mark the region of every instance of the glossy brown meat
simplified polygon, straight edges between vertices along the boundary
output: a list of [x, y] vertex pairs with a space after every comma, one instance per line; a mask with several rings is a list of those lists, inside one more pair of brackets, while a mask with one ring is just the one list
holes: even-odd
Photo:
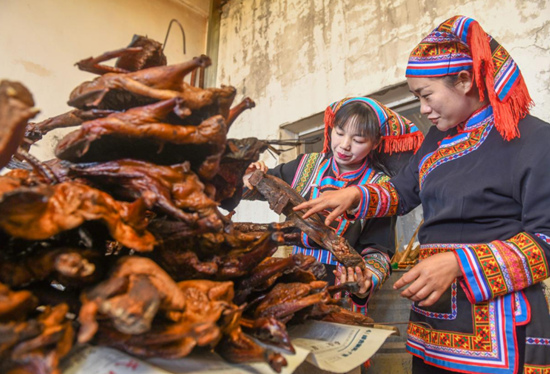
[[296, 352], [292, 344], [286, 328], [285, 324], [272, 317], [261, 317], [254, 320], [243, 318], [240, 320], [240, 324], [244, 332], [261, 341], [262, 343], [274, 346], [278, 348], [283, 349], [293, 354]]
[[240, 305], [245, 302], [247, 297], [254, 291], [261, 291], [266, 289], [273, 285], [278, 278], [286, 271], [295, 267], [296, 265], [293, 256], [290, 256], [285, 258], [279, 258], [269, 257], [265, 259], [258, 265], [251, 270], [250, 273], [237, 282], [235, 302]]
[[96, 319], [97, 315], [106, 316], [110, 319], [117, 330], [125, 334], [140, 334], [149, 330], [153, 319], [159, 310], [167, 311], [184, 309], [186, 301], [184, 294], [168, 274], [150, 259], [134, 256], [128, 256], [119, 260], [116, 267], [108, 279], [104, 281], [82, 296], [82, 307], [79, 313], [79, 319], [81, 326], [78, 336], [78, 341], [82, 343], [90, 340], [97, 331], [98, 325]]
[[[234, 291], [232, 282], [218, 282], [206, 280], [185, 280], [177, 283], [185, 298], [185, 307], [179, 311], [176, 310], [167, 312], [167, 318], [174, 321], [196, 324], [201, 330], [205, 328], [202, 324], [208, 323], [222, 326], [225, 320], [229, 319], [240, 311], [238, 307], [233, 303]], [[213, 341], [207, 342], [199, 342], [199, 345], [204, 345]]]
[[301, 232], [290, 232], [295, 229], [295, 228], [292, 222], [273, 223], [263, 224], [259, 224], [248, 222], [233, 222], [232, 224], [235, 235], [243, 240], [252, 241], [262, 236], [266, 232], [280, 231], [282, 234], [282, 244], [287, 245], [301, 245]]
[[[107, 73], [91, 81], [82, 83], [71, 92], [68, 104], [79, 109], [94, 109], [92, 108], [121, 110], [160, 100], [165, 100], [180, 97], [183, 90], [183, 79], [190, 72], [200, 66], [208, 66], [212, 63], [209, 57], [203, 55], [186, 62], [175, 65], [153, 67], [125, 74], [117, 73]], [[211, 99], [207, 94], [200, 98], [204, 102], [210, 103]]]
[[32, 95], [21, 83], [2, 80], [0, 83], [0, 168], [4, 168], [23, 141], [28, 120], [32, 118], [39, 112], [34, 106]]
[[236, 89], [231, 86], [222, 85], [221, 88], [208, 88], [204, 89], [192, 86], [183, 81], [183, 91], [177, 97], [181, 98], [185, 104], [192, 112], [189, 116], [185, 118], [185, 123], [195, 125], [214, 115], [221, 115], [227, 121], [230, 114], [230, 109], [236, 94]]
[[286, 360], [280, 353], [275, 353], [260, 346], [252, 339], [244, 333], [239, 326], [227, 332], [216, 346], [215, 351], [226, 360], [233, 363], [267, 362], [275, 372], [280, 373], [283, 367], [288, 365]]
[[167, 59], [163, 52], [163, 45], [157, 41], [141, 35], [134, 35], [130, 43], [127, 48], [141, 48], [141, 51], [136, 54], [124, 54], [119, 57], [115, 63], [115, 67], [124, 69], [130, 72], [157, 66], [163, 66], [167, 65]]
[[33, 369], [33, 373], [61, 374], [58, 368], [59, 361], [68, 354], [73, 345], [74, 339], [74, 330], [70, 321], [65, 318], [69, 308], [64, 304], [60, 304], [53, 307], [46, 307], [43, 313], [37, 319], [41, 329], [40, 335], [21, 342], [14, 346], [11, 355], [11, 362], [20, 367]]
[[255, 309], [254, 314], [255, 318], [264, 317], [273, 317], [283, 322], [290, 320], [297, 311], [313, 305], [327, 301], [330, 297], [326, 289], [327, 283], [323, 281], [315, 281], [308, 284], [298, 283], [290, 283], [286, 284], [280, 283], [275, 285], [263, 299], [259, 303]]
[[176, 164], [188, 161], [201, 177], [208, 179], [212, 178], [218, 171], [220, 157], [225, 146], [226, 130], [224, 121], [221, 116], [215, 116], [206, 120], [197, 126], [185, 126], [173, 125], [161, 122], [166, 115], [174, 109], [178, 99], [173, 99], [142, 107], [134, 108], [122, 113], [115, 113], [107, 117], [83, 123], [80, 129], [66, 135], [58, 144], [55, 151], [57, 157], [73, 162], [110, 161], [114, 159], [129, 158], [145, 160], [159, 164]]
[[218, 265], [219, 269], [215, 279], [221, 280], [232, 279], [243, 276], [247, 274], [262, 261], [266, 258], [274, 254], [277, 249], [277, 241], [270, 232], [266, 234], [255, 242], [248, 248], [244, 250], [235, 250], [218, 259]]
[[[121, 49], [107, 52], [95, 58], [91, 57], [80, 61], [76, 63], [79, 69], [85, 71], [101, 75], [108, 73], [127, 73], [136, 71], [142, 69], [158, 66], [165, 66], [167, 62], [164, 54], [162, 50], [162, 44], [156, 41], [140, 35], [135, 35], [128, 47]], [[100, 64], [113, 58], [118, 58], [114, 66]]]
[[228, 130], [229, 130], [231, 126], [238, 116], [239, 117], [245, 110], [254, 108], [255, 107], [255, 103], [251, 98], [247, 97], [246, 97], [238, 104], [230, 109], [229, 113], [226, 119], [226, 123]]
[[216, 257], [206, 260], [199, 259], [196, 252], [192, 250], [175, 250], [165, 249], [162, 246], [155, 251], [155, 258], [172, 277], [177, 280], [186, 279], [215, 279], [218, 271], [219, 267]]
[[313, 309], [308, 314], [308, 318], [330, 322], [352, 325], [356, 325], [368, 327], [373, 327], [374, 322], [371, 318], [361, 313], [354, 312], [350, 310], [337, 305], [320, 303], [315, 305]]
[[137, 199], [147, 191], [154, 193], [156, 197], [155, 207], [163, 213], [185, 222], [198, 233], [201, 232], [222, 230], [223, 224], [219, 216], [216, 203], [204, 194], [204, 185], [191, 170], [188, 162], [181, 164], [169, 166], [156, 165], [148, 162], [128, 159], [123, 159], [104, 163], [73, 165], [71, 169], [71, 175], [90, 179], [96, 185], [101, 186], [104, 190], [108, 191], [115, 197], [123, 199]]
[[113, 326], [107, 322], [102, 323], [99, 327], [95, 341], [96, 345], [109, 346], [139, 357], [175, 359], [187, 356], [197, 345], [197, 337], [207, 340], [206, 336], [215, 341], [219, 338], [219, 328], [214, 328], [210, 331], [201, 330], [197, 333], [189, 324], [183, 323], [170, 323], [155, 321], [150, 331], [137, 335], [125, 334], [119, 331]]
[[[66, 182], [55, 185], [44, 185], [28, 188], [16, 188], [9, 191], [4, 190], [0, 195], [0, 227], [11, 236], [28, 240], [39, 240], [46, 239], [56, 234], [79, 226], [86, 221], [100, 220], [105, 224], [113, 238], [128, 247], [140, 251], [152, 250], [156, 242], [152, 234], [146, 230], [147, 221], [146, 214], [154, 201], [154, 196], [146, 195], [132, 203], [118, 202], [106, 193], [82, 184]], [[0, 186], [3, 185], [4, 177], [0, 177]]]
[[[171, 248], [160, 246], [153, 255], [175, 280], [205, 278], [220, 281], [239, 278], [245, 276], [263, 260], [273, 254], [277, 249], [278, 244], [272, 233], [265, 233], [262, 237], [252, 242], [247, 243], [247, 247], [233, 247], [224, 240], [229, 234], [221, 234], [215, 235], [205, 234], [201, 236], [191, 238], [188, 245], [181, 241], [179, 250], [175, 247]], [[221, 241], [215, 243], [216, 238]], [[237, 245], [241, 243], [233, 243]]]
[[200, 280], [179, 282], [178, 286], [182, 291], [185, 301], [184, 307], [179, 310], [167, 311], [165, 320], [157, 320], [150, 330], [138, 335], [124, 334], [114, 329], [99, 328], [98, 339], [99, 344], [110, 345], [136, 355], [149, 357], [177, 358], [187, 356], [195, 346], [213, 346], [218, 343], [225, 319], [234, 315], [237, 311], [237, 307], [232, 303], [233, 293], [233, 286], [231, 282], [215, 282]]
[[242, 139], [228, 139], [226, 143], [225, 150], [220, 162], [220, 168], [216, 176], [213, 178], [212, 183], [216, 189], [216, 201], [220, 202], [221, 207], [229, 211], [233, 210], [237, 206], [241, 199], [243, 187], [242, 178], [248, 166], [253, 162], [258, 161], [260, 154], [271, 146], [267, 143], [256, 138], [246, 138]]
[[293, 210], [294, 207], [306, 200], [300, 195], [285, 182], [279, 178], [266, 174], [257, 169], [252, 175], [249, 180], [252, 185], [264, 196], [269, 203], [270, 208], [278, 214], [284, 213], [289, 221], [293, 222], [297, 228], [304, 232], [314, 241], [326, 249], [333, 253], [337, 260], [346, 267], [358, 267], [365, 268], [364, 260], [347, 241], [346, 239], [336, 234], [333, 229], [325, 225], [319, 214], [314, 214], [306, 219], [302, 219], [303, 212]]
[[285, 258], [273, 257], [267, 258], [254, 268], [248, 275], [237, 282], [235, 302], [241, 305], [251, 293], [267, 289], [276, 283], [309, 283], [320, 280], [326, 276], [326, 270], [324, 265], [316, 261], [314, 257], [301, 254], [295, 254]]
[[0, 324], [0, 335], [2, 338], [0, 344], [0, 358], [7, 359], [11, 352], [10, 350], [19, 342], [24, 341], [37, 336], [41, 333], [41, 325], [36, 320], [32, 319], [21, 322], [14, 322], [12, 321]]
[[28, 313], [32, 311], [37, 305], [38, 301], [34, 295], [28, 291], [24, 290], [20, 291], [13, 291], [4, 284], [0, 283], [0, 324], [9, 321], [20, 321], [25, 319]]
[[34, 180], [33, 176], [29, 170], [16, 169], [8, 172], [0, 177], [0, 196], [22, 187], [26, 187], [30, 186], [34, 184], [34, 182], [39, 183], [39, 181]]
[[85, 110], [76, 109], [47, 119], [37, 123], [29, 123], [26, 130], [27, 132], [26, 137], [33, 137], [28, 133], [39, 134], [35, 141], [41, 139], [41, 137], [50, 131], [60, 128], [72, 127], [81, 125], [83, 122], [100, 118], [103, 118], [115, 112], [112, 110], [103, 110], [95, 109]]
[[31, 283], [47, 279], [59, 281], [59, 283], [69, 287], [78, 287], [98, 281], [100, 276], [104, 274], [100, 269], [103, 257], [99, 251], [73, 248], [46, 248], [44, 249], [31, 251], [27, 255], [11, 260], [0, 258], [0, 281], [12, 287], [21, 287]]

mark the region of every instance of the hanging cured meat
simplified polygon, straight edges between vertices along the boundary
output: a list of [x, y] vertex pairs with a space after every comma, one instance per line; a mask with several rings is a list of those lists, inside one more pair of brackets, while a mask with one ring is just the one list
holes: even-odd
[[34, 102], [31, 93], [21, 83], [2, 80], [0, 83], [0, 169], [6, 165], [23, 141], [28, 120], [34, 117], [39, 112], [34, 107]]
[[[227, 140], [227, 131], [240, 114], [256, 105], [249, 97], [232, 107], [236, 94], [235, 87], [205, 88], [184, 81], [188, 74], [211, 64], [205, 55], [180, 64], [167, 65], [159, 42], [136, 36], [130, 46], [77, 62], [80, 69], [101, 75], [76, 87], [68, 100], [75, 110], [35, 123], [27, 123], [36, 113], [30, 92], [17, 82], [0, 82], [0, 167], [8, 165], [12, 170], [0, 176], [0, 283], [0, 363], [0, 372], [58, 374], [58, 361], [69, 353], [75, 342], [110, 346], [140, 357], [182, 358], [200, 346], [211, 350], [233, 363], [266, 362], [277, 373], [288, 363], [274, 348], [295, 352], [286, 329], [287, 323], [300, 323], [308, 318], [369, 325], [366, 317], [343, 309], [344, 299], [334, 299], [334, 293], [343, 290], [352, 291], [358, 284], [352, 283], [329, 287], [322, 279], [326, 269], [312, 257], [300, 254], [284, 258], [272, 258], [279, 246], [299, 242], [300, 229], [333, 251], [345, 264], [356, 264], [358, 254], [316, 218], [302, 221], [299, 215], [281, 224], [232, 223], [231, 214], [223, 215], [218, 208], [233, 209], [241, 202], [242, 176], [250, 163], [258, 160], [262, 151], [280, 152], [269, 142], [253, 138]], [[289, 209], [297, 203], [289, 189], [256, 174], [253, 184], [277, 210], [291, 216]], [[30, 154], [31, 147], [50, 131], [62, 127], [75, 127], [57, 143], [54, 160], [39, 161]], [[101, 64], [109, 58], [118, 58], [114, 66]]]

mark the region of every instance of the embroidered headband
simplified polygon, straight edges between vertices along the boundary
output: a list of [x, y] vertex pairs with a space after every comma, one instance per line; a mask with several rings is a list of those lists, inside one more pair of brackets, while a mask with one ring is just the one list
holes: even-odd
[[330, 133], [334, 125], [334, 119], [336, 114], [340, 108], [350, 103], [361, 102], [371, 108], [376, 115], [380, 127], [381, 141], [378, 149], [383, 152], [390, 154], [393, 152], [416, 151], [420, 146], [423, 140], [423, 135], [412, 122], [375, 100], [367, 97], [356, 97], [352, 98], [347, 98], [333, 103], [326, 108], [324, 117], [325, 129], [325, 134], [323, 152], [325, 153], [330, 150]]
[[527, 115], [533, 103], [519, 68], [506, 50], [495, 40], [482, 29], [478, 22], [468, 17], [460, 16], [454, 16], [441, 24], [422, 40], [410, 54], [406, 72], [406, 77], [438, 77], [457, 74], [463, 70], [472, 70], [479, 93], [482, 102], [487, 92], [489, 101], [493, 108], [495, 119], [495, 126], [504, 139], [510, 140], [520, 135], [517, 127], [518, 121]]

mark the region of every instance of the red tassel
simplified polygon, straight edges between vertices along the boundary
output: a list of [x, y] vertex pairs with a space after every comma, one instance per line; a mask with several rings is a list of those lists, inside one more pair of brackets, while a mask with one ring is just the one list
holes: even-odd
[[394, 152], [403, 152], [412, 150], [416, 153], [422, 143], [424, 138], [423, 134], [419, 131], [415, 132], [404, 135], [396, 136], [383, 136], [382, 141], [379, 145], [378, 150], [391, 155]]
[[324, 122], [325, 126], [324, 131], [324, 138], [323, 153], [328, 153], [330, 150], [330, 134], [332, 129], [334, 125], [334, 120], [335, 114], [330, 106], [328, 106], [325, 111], [324, 118]]
[[495, 91], [494, 84], [494, 74], [495, 70], [489, 43], [489, 36], [486, 34], [477, 21], [473, 21], [469, 26], [468, 35], [468, 44], [471, 50], [473, 61], [474, 75], [480, 96], [482, 102], [485, 98], [485, 92], [487, 92], [489, 101], [493, 109], [495, 121], [495, 126], [503, 138], [508, 141], [512, 139], [520, 136], [517, 125], [520, 119], [524, 118], [528, 114], [533, 102], [520, 72], [518, 80], [512, 88], [509, 95], [504, 102], [500, 101]]

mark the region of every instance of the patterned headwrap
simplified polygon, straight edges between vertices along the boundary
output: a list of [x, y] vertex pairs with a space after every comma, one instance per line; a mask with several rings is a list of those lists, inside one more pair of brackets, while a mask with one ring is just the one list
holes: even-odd
[[419, 147], [423, 140], [423, 135], [412, 122], [375, 100], [367, 97], [354, 97], [344, 99], [333, 103], [326, 108], [324, 118], [325, 128], [325, 132], [323, 152], [327, 153], [330, 149], [330, 135], [331, 131], [334, 126], [334, 118], [339, 109], [348, 104], [356, 102], [362, 102], [372, 109], [376, 115], [380, 127], [381, 141], [379, 146], [379, 150], [385, 153], [391, 154], [393, 152], [416, 151]]
[[518, 66], [504, 48], [481, 28], [478, 22], [470, 18], [462, 16], [454, 16], [441, 24], [420, 42], [411, 53], [406, 72], [406, 77], [439, 77], [458, 74], [461, 70], [472, 70], [479, 93], [481, 102], [485, 99], [485, 92], [493, 108], [495, 119], [495, 126], [504, 139], [510, 140], [520, 135], [517, 126], [519, 120], [526, 116], [533, 103]]

